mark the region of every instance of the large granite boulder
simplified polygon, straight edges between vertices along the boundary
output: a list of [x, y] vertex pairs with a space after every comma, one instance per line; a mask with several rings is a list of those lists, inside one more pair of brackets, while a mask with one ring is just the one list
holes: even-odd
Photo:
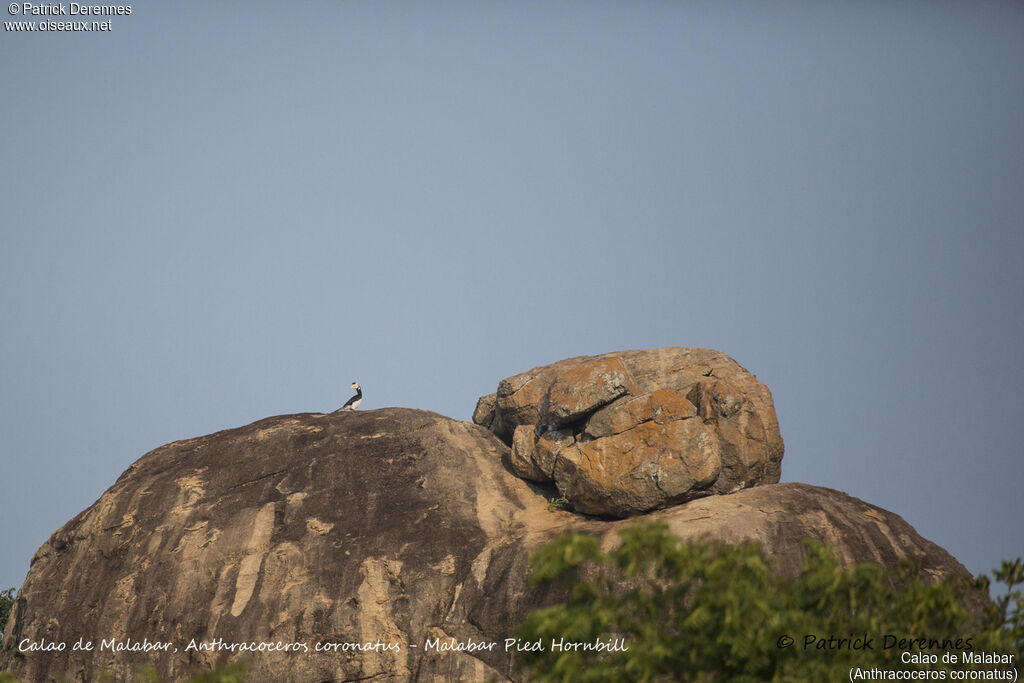
[[[630, 520], [606, 521], [552, 508], [544, 493], [506, 469], [512, 451], [485, 428], [423, 411], [392, 408], [336, 415], [302, 414], [269, 418], [244, 427], [160, 447], [134, 463], [100, 499], [57, 531], [38, 551], [16, 600], [0, 653], [0, 664], [25, 681], [48, 681], [66, 674], [71, 681], [96, 681], [103, 670], [124, 681], [139, 664], [150, 663], [165, 680], [182, 680], [188, 672], [243, 659], [252, 681], [383, 681], [522, 680], [503, 644], [527, 611], [553, 597], [528, 589], [526, 557], [541, 544], [568, 530], [605, 536], [609, 544]], [[795, 573], [806, 550], [800, 539], [812, 538], [837, 546], [848, 563], [867, 561], [891, 565], [908, 556], [922, 556], [923, 571], [932, 576], [968, 575], [964, 568], [895, 515], [835, 491], [798, 484], [776, 484], [698, 500], [651, 514], [680, 534], [731, 543], [760, 542], [780, 573]], [[667, 396], [649, 400], [669, 414], [686, 406]], [[65, 643], [64, 650], [20, 650], [42, 643]], [[282, 649], [242, 652], [237, 643], [257, 647], [264, 642]], [[459, 652], [426, 647], [431, 642], [466, 646]], [[608, 415], [600, 428], [615, 431], [618, 418]], [[72, 649], [78, 639], [95, 644], [93, 650]]]
[[[425, 638], [478, 639], [507, 625], [519, 611], [523, 580], [522, 555], [533, 543], [530, 526], [542, 532], [567, 515], [552, 515], [536, 526], [528, 521], [546, 506], [522, 481], [508, 475], [500, 462], [507, 448], [486, 430], [424, 411], [397, 408], [332, 415], [304, 414], [269, 418], [244, 427], [164, 446], [142, 457], [92, 506], [55, 534], [37, 553], [14, 610], [3, 652], [18, 675], [35, 682], [66, 672], [93, 681], [104, 670], [125, 681], [140, 662], [153, 662], [165, 680], [183, 680], [187, 672], [245, 658], [252, 679], [297, 681], [446, 679], [483, 680], [508, 668], [508, 658], [455, 655], [441, 659], [422, 648]], [[215, 643], [218, 638], [224, 643], [304, 643], [309, 651], [238, 652], [189, 648], [189, 644]], [[95, 643], [94, 652], [18, 653], [22, 639], [75, 642], [80, 636]], [[99, 650], [104, 638], [120, 642], [172, 642], [171, 649], [146, 653]], [[378, 643], [391, 649], [315, 651], [315, 643]], [[509, 598], [494, 600], [495, 582], [516, 567], [502, 586]]]
[[487, 427], [512, 447], [511, 464], [517, 475], [535, 482], [554, 483], [576, 510], [589, 514], [625, 517], [712, 494], [723, 494], [779, 480], [784, 447], [769, 389], [725, 354], [708, 349], [667, 348], [572, 358], [540, 367], [500, 381], [497, 392], [479, 399], [473, 421]]

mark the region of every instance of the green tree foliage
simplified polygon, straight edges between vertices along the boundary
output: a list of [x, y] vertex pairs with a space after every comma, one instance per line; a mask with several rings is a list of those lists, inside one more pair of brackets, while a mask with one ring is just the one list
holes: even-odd
[[[844, 570], [835, 552], [820, 544], [811, 544], [799, 576], [785, 580], [772, 572], [762, 551], [757, 546], [721, 547], [684, 541], [669, 534], [665, 525], [645, 523], [623, 530], [619, 547], [604, 554], [597, 539], [580, 535], [567, 536], [542, 549], [533, 559], [533, 585], [559, 584], [569, 592], [568, 602], [532, 611], [517, 634], [524, 643], [541, 642], [540, 650], [520, 652], [521, 660], [535, 681], [733, 681], [737, 682], [847, 680], [851, 669], [962, 671], [993, 666], [942, 662], [943, 653], [992, 652], [1015, 655], [1013, 664], [995, 668], [1019, 667], [1024, 641], [1021, 595], [1014, 587], [1024, 582], [1022, 563], [1006, 563], [995, 577], [1011, 586], [1005, 600], [999, 600], [984, 617], [973, 618], [963, 604], [966, 594], [987, 587], [987, 583], [943, 582], [928, 584], [919, 578], [920, 567], [909, 563], [893, 572], [869, 563]], [[611, 645], [604, 650], [556, 650], [553, 642]], [[937, 654], [938, 663], [903, 663], [903, 652]], [[616, 640], [627, 649], [614, 652]]]

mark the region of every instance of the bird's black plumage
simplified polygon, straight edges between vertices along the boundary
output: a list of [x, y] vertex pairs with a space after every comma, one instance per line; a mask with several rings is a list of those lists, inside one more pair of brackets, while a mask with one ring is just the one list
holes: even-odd
[[356, 389], [356, 394], [352, 397], [340, 408], [333, 412], [338, 412], [344, 410], [356, 410], [360, 405], [362, 401], [362, 396], [363, 396], [361, 388], [358, 382], [353, 382], [351, 388]]

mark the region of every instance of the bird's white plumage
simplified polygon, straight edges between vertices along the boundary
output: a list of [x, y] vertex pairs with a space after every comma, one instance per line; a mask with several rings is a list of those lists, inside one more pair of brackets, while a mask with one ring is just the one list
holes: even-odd
[[361, 388], [358, 382], [353, 382], [350, 387], [357, 391], [356, 395], [350, 398], [337, 412], [343, 410], [354, 410], [358, 409], [362, 402], [362, 393]]

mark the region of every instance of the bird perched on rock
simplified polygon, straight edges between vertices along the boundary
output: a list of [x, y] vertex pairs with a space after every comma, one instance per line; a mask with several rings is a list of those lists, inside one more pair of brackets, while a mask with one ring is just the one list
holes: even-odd
[[361, 405], [362, 399], [362, 393], [361, 388], [358, 382], [353, 382], [350, 387], [358, 392], [352, 397], [340, 408], [332, 412], [338, 412], [344, 410], [356, 410]]

